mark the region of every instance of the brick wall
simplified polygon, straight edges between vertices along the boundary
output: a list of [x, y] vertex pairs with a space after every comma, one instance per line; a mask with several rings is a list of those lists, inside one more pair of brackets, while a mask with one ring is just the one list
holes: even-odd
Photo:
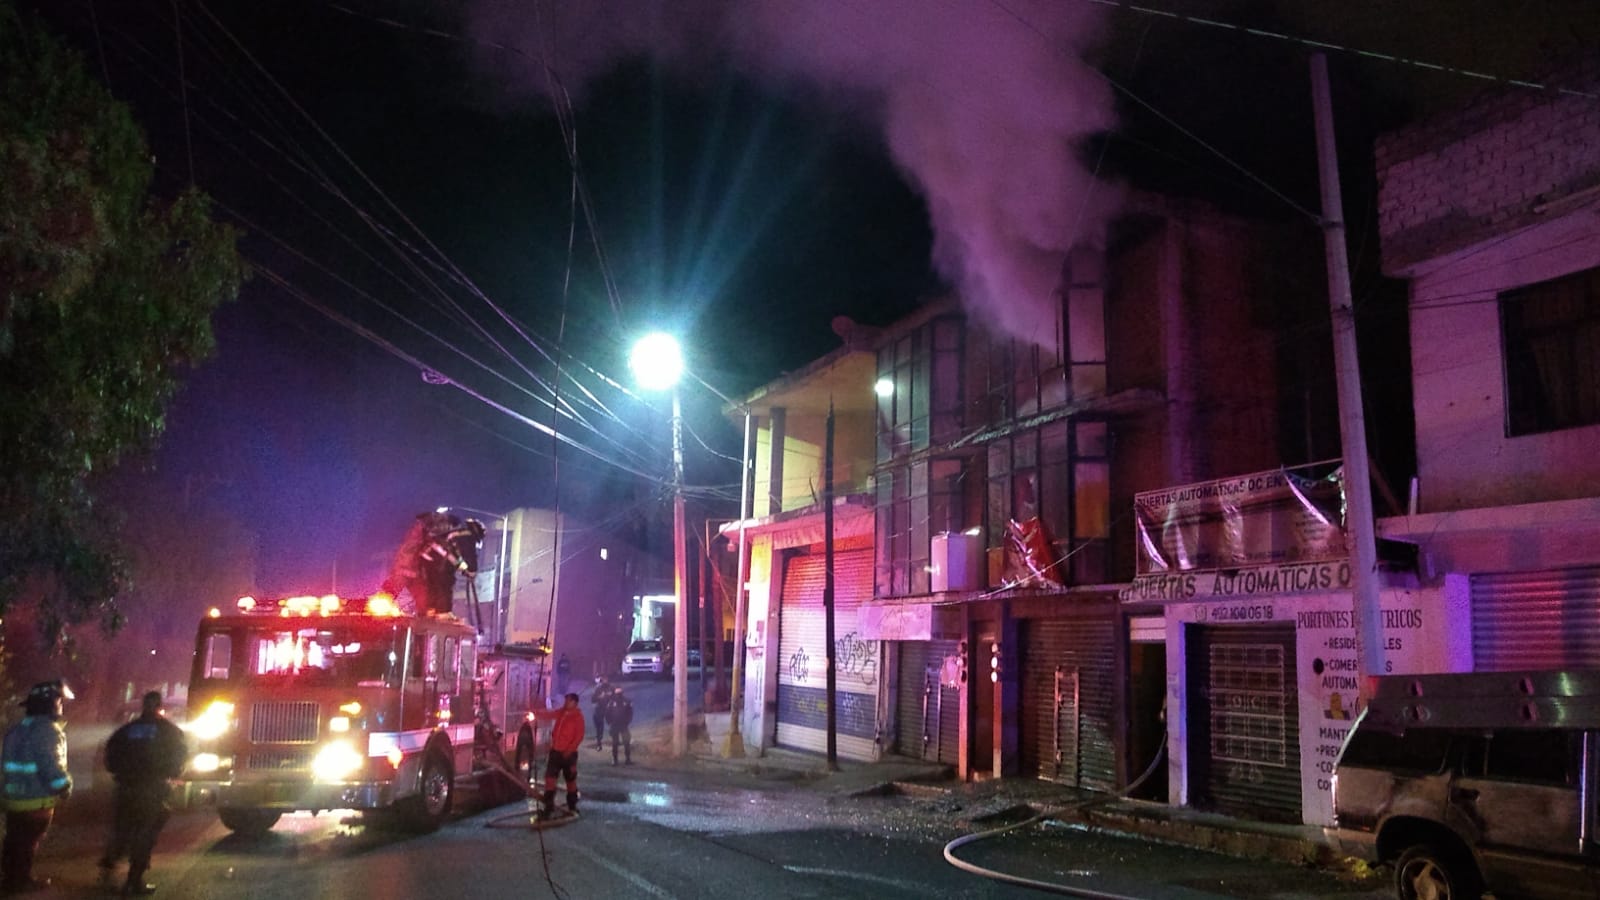
[[1600, 99], [1560, 90], [1600, 94], [1600, 53], [1545, 81], [1553, 89], [1500, 88], [1455, 111], [1423, 121], [1381, 137], [1376, 145], [1383, 265], [1389, 275], [1404, 275], [1415, 264], [1442, 256], [1542, 220], [1548, 206], [1585, 189], [1600, 186]]

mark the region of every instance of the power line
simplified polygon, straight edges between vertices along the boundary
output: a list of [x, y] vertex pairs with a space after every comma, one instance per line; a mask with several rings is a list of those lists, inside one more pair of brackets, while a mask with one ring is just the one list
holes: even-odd
[[1257, 37], [1299, 45], [1311, 49], [1341, 53], [1434, 72], [1440, 72], [1518, 88], [1569, 95], [1590, 99], [1600, 99], [1600, 94], [1551, 84], [1501, 76], [1474, 70], [1300, 36], [1137, 4], [1123, 0], [1079, 0], [1087, 3], [1121, 9], [1145, 15], [1169, 18], [1208, 28], [1231, 31]]

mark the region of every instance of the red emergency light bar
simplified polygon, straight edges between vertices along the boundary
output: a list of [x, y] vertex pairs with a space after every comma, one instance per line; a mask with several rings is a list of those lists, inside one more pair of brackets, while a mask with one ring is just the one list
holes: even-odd
[[[262, 602], [251, 596], [240, 597], [235, 605], [239, 613], [255, 615], [271, 615], [283, 617], [301, 617], [341, 615], [365, 615], [379, 617], [399, 616], [404, 614], [390, 594], [380, 592], [365, 598], [342, 598], [334, 595], [316, 596], [297, 596]], [[223, 612], [217, 608], [209, 610], [209, 617], [219, 617]]]

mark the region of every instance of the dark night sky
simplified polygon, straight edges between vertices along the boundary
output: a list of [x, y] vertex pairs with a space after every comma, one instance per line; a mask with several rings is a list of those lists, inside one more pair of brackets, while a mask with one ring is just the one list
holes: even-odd
[[[131, 475], [231, 512], [260, 535], [255, 587], [268, 593], [323, 589], [337, 560], [343, 590], [360, 590], [416, 512], [444, 502], [496, 510], [554, 500], [550, 438], [456, 389], [424, 383], [415, 367], [295, 298], [297, 292], [359, 323], [389, 345], [539, 421], [549, 421], [535, 396], [551, 368], [496, 312], [573, 358], [566, 364], [607, 406], [566, 431], [601, 454], [665, 476], [667, 429], [660, 402], [631, 399], [583, 367], [627, 383], [623, 352], [631, 336], [658, 324], [681, 331], [697, 373], [729, 395], [747, 390], [838, 346], [829, 324], [834, 314], [885, 325], [948, 282], [1006, 284], [1021, 267], [977, 265], [1017, 249], [990, 246], [979, 223], [1062, 230], [1055, 219], [1006, 193], [1095, 217], [1116, 196], [1064, 173], [1063, 204], [1031, 167], [1062, 145], [1028, 148], [1041, 121], [1050, 140], [1109, 131], [1109, 139], [1079, 142], [1078, 158], [1101, 173], [1308, 227], [1293, 210], [1238, 171], [1234, 162], [1311, 209], [1317, 204], [1303, 47], [1072, 0], [780, 4], [694, 0], [673, 5], [486, 1], [468, 5], [370, 0], [60, 0], [37, 4], [146, 127], [167, 194], [193, 177], [248, 234], [242, 247], [261, 272], [217, 318], [219, 355], [185, 380], [162, 448]], [[1374, 0], [1335, 4], [1171, 1], [1169, 8], [1507, 76], [1536, 76], [1539, 64], [1600, 40], [1600, 3], [1468, 0], [1400, 5]], [[1482, 81], [1335, 55], [1357, 294], [1381, 298], [1371, 232], [1370, 141], [1376, 130], [1482, 88]], [[659, 508], [660, 487], [571, 449], [561, 451], [560, 502], [595, 519]], [[583, 214], [573, 223], [571, 174], [539, 49], [573, 102], [580, 167], [615, 293], [609, 296]], [[712, 395], [691, 384], [683, 391], [691, 429], [726, 453], [737, 447]], [[690, 440], [691, 482], [723, 485], [737, 476]], [[1083, 49], [1120, 89], [1078, 67], [1072, 34], [1093, 16], [1099, 32]], [[1106, 106], [1057, 118], [1038, 112], [1064, 97]], [[504, 373], [511, 387], [477, 370], [471, 359]], [[514, 364], [470, 324], [514, 351]], [[174, 10], [182, 21], [182, 53], [174, 40]], [[797, 23], [802, 6], [827, 15]], [[960, 175], [991, 171], [993, 185]]]

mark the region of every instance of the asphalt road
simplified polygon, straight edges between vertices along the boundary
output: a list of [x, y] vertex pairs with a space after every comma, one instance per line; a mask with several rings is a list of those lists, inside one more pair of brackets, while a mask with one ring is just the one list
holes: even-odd
[[[584, 792], [581, 818], [559, 827], [532, 830], [526, 803], [486, 809], [470, 791], [458, 791], [456, 817], [440, 831], [420, 837], [381, 830], [350, 813], [287, 816], [263, 839], [232, 836], [207, 812], [177, 814], [164, 833], [150, 877], [162, 897], [201, 900], [237, 898], [528, 898], [986, 898], [1051, 896], [956, 869], [941, 854], [946, 841], [999, 824], [984, 807], [958, 792], [856, 798], [832, 794], [813, 785], [666, 759], [663, 746], [669, 738], [670, 682], [628, 682], [640, 714], [635, 767], [611, 767], [608, 755], [584, 752], [580, 776]], [[1126, 897], [1374, 900], [1388, 895], [1377, 884], [1344, 882], [1327, 874], [1046, 825], [1037, 825], [961, 849], [963, 860], [1028, 877]], [[93, 759], [94, 729], [73, 729], [75, 767], [81, 786], [48, 839], [37, 869], [58, 883], [45, 897], [106, 896], [95, 880], [109, 792], [77, 771]]]

